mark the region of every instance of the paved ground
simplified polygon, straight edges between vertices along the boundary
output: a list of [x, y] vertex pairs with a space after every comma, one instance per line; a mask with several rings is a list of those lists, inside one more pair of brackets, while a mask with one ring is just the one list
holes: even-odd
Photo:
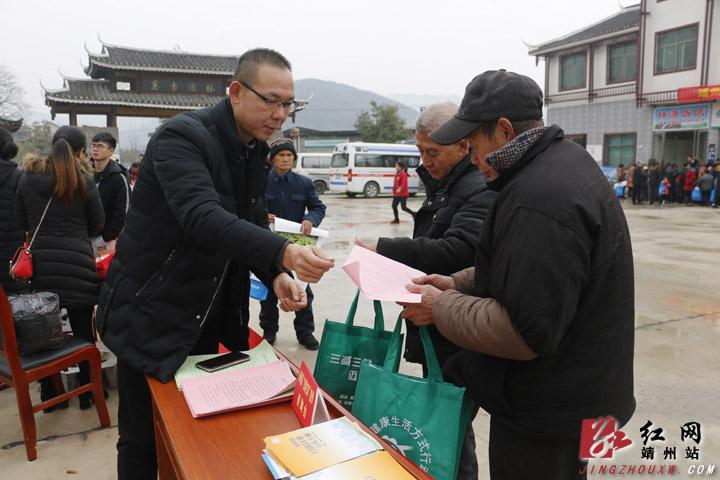
[[[633, 239], [636, 270], [636, 356], [635, 367], [637, 410], [629, 425], [623, 429], [634, 442], [633, 446], [619, 453], [617, 463], [642, 464], [640, 452], [640, 428], [648, 421], [664, 429], [665, 443], [656, 444], [656, 458], [666, 446], [677, 445], [677, 463], [685, 473], [691, 463], [720, 464], [720, 411], [718, 407], [720, 318], [720, 210], [698, 207], [629, 207], [626, 212]], [[0, 391], [0, 470], [2, 479], [115, 479], [115, 457], [117, 394], [112, 390], [109, 402], [113, 428], [95, 431], [98, 424], [93, 410], [81, 412], [75, 403], [67, 410], [36, 415], [39, 439], [38, 460], [27, 463], [13, 391]], [[326, 248], [341, 264], [355, 239], [371, 241], [380, 236], [405, 236], [411, 233], [410, 217], [403, 213], [401, 225], [391, 225], [390, 198], [367, 200], [324, 195], [329, 213], [323, 226], [331, 230], [333, 235]], [[336, 268], [316, 287], [315, 312], [320, 335], [324, 319], [343, 321], [355, 289], [340, 268]], [[304, 360], [312, 366], [316, 355], [295, 343], [291, 314], [283, 314], [277, 346], [297, 362]], [[699, 462], [687, 462], [684, 451], [688, 441], [680, 442], [680, 426], [689, 421], [700, 422], [702, 430]], [[481, 412], [475, 421], [482, 478], [488, 478], [487, 461], [488, 417]], [[360, 309], [357, 318], [362, 324], [371, 325], [370, 305], [367, 301]], [[385, 304], [386, 319], [395, 319], [399, 310], [398, 306]], [[253, 304], [253, 325], [257, 326], [258, 305]], [[419, 369], [403, 364], [403, 371], [416, 374]], [[415, 210], [421, 201], [417, 198], [409, 200], [409, 206]], [[621, 475], [614, 477], [590, 475], [590, 478], [626, 478]], [[675, 478], [686, 478], [683, 473]]]

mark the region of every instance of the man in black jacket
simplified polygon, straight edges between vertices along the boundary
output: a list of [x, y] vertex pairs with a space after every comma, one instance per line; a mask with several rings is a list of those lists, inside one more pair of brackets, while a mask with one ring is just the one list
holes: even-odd
[[[484, 220], [492, 204], [495, 194], [487, 189], [486, 182], [482, 175], [470, 160], [468, 141], [463, 139], [453, 145], [439, 145], [430, 139], [429, 134], [457, 113], [457, 106], [450, 102], [430, 106], [423, 110], [416, 123], [416, 143], [421, 155], [422, 165], [415, 170], [425, 186], [427, 197], [416, 214], [412, 238], [380, 238], [374, 248], [380, 254], [427, 273], [450, 274], [473, 265], [475, 249]], [[404, 356], [407, 361], [422, 364], [425, 372], [426, 364], [418, 328], [408, 321]], [[441, 366], [460, 348], [439, 334], [436, 328], [430, 327], [429, 332]]]
[[[380, 238], [375, 248], [378, 253], [430, 274], [447, 275], [474, 265], [475, 250], [485, 217], [492, 206], [496, 194], [488, 190], [484, 177], [470, 161], [469, 146], [466, 138], [450, 145], [439, 145], [428, 136], [457, 112], [457, 106], [450, 102], [430, 106], [421, 113], [416, 123], [416, 143], [421, 155], [422, 165], [415, 170], [425, 186], [427, 197], [414, 217], [413, 238]], [[407, 361], [422, 364], [424, 376], [427, 376], [427, 364], [418, 328], [412, 322], [406, 321], [407, 332], [404, 356]], [[474, 430], [470, 427], [467, 434], [457, 479], [477, 478], [478, 468], [475, 451]], [[429, 326], [428, 331], [441, 368], [460, 348], [439, 333], [435, 326]]]
[[248, 348], [249, 270], [267, 285], [271, 285], [284, 311], [296, 310], [306, 306], [306, 294], [286, 272], [293, 269], [301, 280], [317, 282], [335, 262], [316, 247], [300, 247], [269, 231], [263, 200], [269, 166], [265, 160], [269, 149], [265, 141], [281, 126], [294, 106], [294, 88], [290, 64], [281, 54], [267, 49], [254, 49], [242, 55], [230, 86], [228, 97], [213, 107], [177, 116], [162, 125], [149, 141], [133, 195], [133, 200], [117, 250], [101, 292], [96, 320], [104, 342], [118, 357], [119, 417], [118, 478], [135, 480], [157, 478], [151, 402], [145, 374], [167, 382], [189, 354], [216, 353], [219, 341], [234, 351]]
[[126, 215], [129, 205], [129, 197], [130, 191], [127, 177], [119, 163], [112, 158], [114, 152], [117, 145], [116, 139], [109, 132], [101, 132], [92, 137], [91, 144], [94, 172], [94, 179], [98, 188], [106, 218], [105, 225], [98, 239], [98, 252], [101, 256], [104, 250], [114, 250], [115, 242], [124, 226]]
[[418, 325], [435, 324], [439, 332], [465, 349], [446, 362], [444, 373], [468, 389], [473, 399], [491, 415], [489, 450], [490, 473], [493, 479], [544, 478], [557, 480], [587, 477], [578, 457], [582, 420], [613, 416], [621, 427], [630, 419], [635, 407], [633, 392], [634, 318], [634, 279], [631, 242], [623, 211], [600, 169], [585, 149], [567, 140], [559, 126], [542, 126], [542, 91], [530, 78], [502, 70], [484, 72], [469, 83], [458, 114], [430, 135], [435, 142], [449, 144], [468, 137], [474, 162], [490, 181], [489, 188], [500, 193], [481, 231], [475, 266], [450, 277], [432, 275], [418, 280], [409, 290], [422, 294], [422, 304], [407, 306], [402, 315]]

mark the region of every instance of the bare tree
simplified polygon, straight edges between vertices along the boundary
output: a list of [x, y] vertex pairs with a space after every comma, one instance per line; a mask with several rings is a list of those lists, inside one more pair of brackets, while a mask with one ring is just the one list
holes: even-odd
[[12, 119], [15, 119], [22, 116], [23, 112], [29, 108], [23, 97], [25, 93], [24, 89], [18, 84], [14, 74], [5, 66], [0, 64], [0, 116]]

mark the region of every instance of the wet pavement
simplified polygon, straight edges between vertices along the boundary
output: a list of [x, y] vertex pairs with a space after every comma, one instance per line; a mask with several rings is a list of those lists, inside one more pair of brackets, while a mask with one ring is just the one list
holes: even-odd
[[[689, 465], [720, 464], [720, 332], [720, 209], [680, 206], [656, 207], [628, 205], [625, 210], [632, 236], [636, 271], [636, 330], [635, 373], [636, 413], [623, 430], [634, 444], [616, 453], [612, 463], [641, 466], [677, 464], [679, 474], [672, 478], [686, 478]], [[13, 390], [5, 390], [0, 393], [0, 475], [2, 479], [115, 479], [115, 444], [117, 437], [117, 393], [113, 389], [108, 401], [113, 427], [99, 431], [95, 410], [79, 411], [76, 401], [67, 409], [36, 416], [39, 442], [37, 461], [27, 463]], [[371, 242], [379, 237], [411, 235], [412, 229], [411, 217], [400, 211], [400, 225], [392, 225], [391, 198], [368, 199], [323, 195], [329, 211], [322, 226], [332, 232], [323, 248], [336, 259], [337, 266], [316, 286], [314, 306], [318, 340], [325, 320], [344, 321], [354, 293], [354, 285], [339, 267], [355, 241]], [[281, 314], [281, 325], [276, 346], [297, 363], [304, 360], [313, 368], [316, 354], [296, 343], [291, 314]], [[489, 417], [481, 411], [474, 422], [481, 479], [488, 478], [487, 455]], [[641, 459], [642, 438], [639, 430], [649, 419], [652, 423], [651, 430], [662, 427], [665, 440], [647, 443], [655, 447], [655, 461]], [[687, 438], [681, 441], [680, 427], [691, 420], [700, 423], [702, 435], [698, 460], [686, 460], [686, 448], [696, 444]], [[372, 325], [372, 304], [362, 301], [356, 318], [357, 324]], [[386, 329], [393, 325], [400, 309], [397, 305], [385, 303]], [[591, 474], [588, 478], [663, 478], [658, 476]], [[663, 461], [664, 448], [676, 446], [676, 461]], [[252, 302], [251, 326], [258, 328], [258, 303]], [[403, 362], [402, 372], [418, 375], [420, 368]], [[414, 211], [423, 199], [418, 197], [407, 202]], [[596, 468], [610, 462], [592, 461]]]

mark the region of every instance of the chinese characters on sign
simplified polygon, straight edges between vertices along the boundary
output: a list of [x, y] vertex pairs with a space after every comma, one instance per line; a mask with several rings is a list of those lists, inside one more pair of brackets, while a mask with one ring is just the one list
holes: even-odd
[[144, 78], [141, 82], [142, 91], [156, 93], [202, 93], [212, 95], [221, 95], [224, 91], [224, 86], [222, 81], [216, 80], [188, 80], [165, 78]]
[[715, 85], [711, 86], [705, 86], [681, 88], [677, 90], [678, 103], [688, 103], [701, 101], [720, 100], [720, 85]]
[[653, 128], [654, 131], [666, 131], [708, 128], [710, 121], [710, 113], [711, 109], [709, 104], [698, 104], [694, 105], [663, 107], [658, 107], [654, 109]]

